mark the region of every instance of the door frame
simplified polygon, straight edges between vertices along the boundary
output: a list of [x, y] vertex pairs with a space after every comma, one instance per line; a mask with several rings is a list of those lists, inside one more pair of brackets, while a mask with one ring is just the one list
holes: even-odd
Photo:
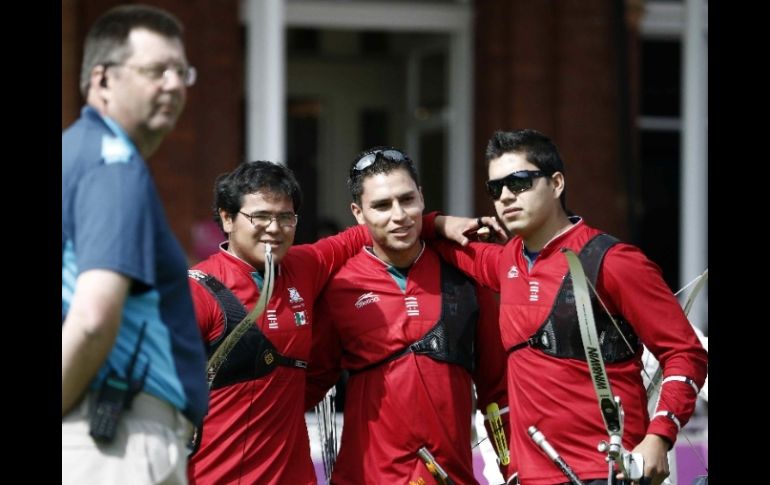
[[447, 143], [446, 152], [448, 156], [444, 206], [450, 214], [468, 216], [473, 215], [473, 71], [473, 8], [468, 2], [445, 4], [377, 1], [357, 2], [340, 2], [332, 0], [241, 0], [241, 20], [247, 26], [246, 50], [246, 148], [249, 159], [285, 160], [285, 114], [286, 92], [285, 70], [286, 62], [285, 29], [291, 27], [331, 29], [405, 31], [420, 33], [443, 33], [449, 35], [449, 98]]

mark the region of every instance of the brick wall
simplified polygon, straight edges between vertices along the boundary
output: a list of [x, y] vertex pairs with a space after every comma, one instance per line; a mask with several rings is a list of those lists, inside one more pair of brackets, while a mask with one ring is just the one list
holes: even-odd
[[[188, 92], [187, 106], [176, 128], [166, 139], [149, 164], [165, 206], [170, 224], [189, 255], [194, 254], [192, 233], [195, 223], [210, 219], [213, 181], [218, 174], [230, 170], [243, 160], [244, 133], [243, 112], [244, 53], [237, 0], [156, 0], [147, 2], [173, 12], [184, 23], [186, 48], [189, 61], [198, 68], [198, 81]], [[126, 2], [110, 0], [64, 0], [62, 6], [62, 127], [66, 126], [75, 119], [82, 104], [77, 88], [83, 41], [88, 29], [102, 13], [113, 6]]]
[[77, 30], [80, 23], [77, 12], [78, 0], [62, 0], [62, 129], [72, 123], [77, 117], [81, 102], [78, 90], [79, 67], [82, 45], [78, 45], [77, 36]]
[[[618, 14], [614, 0], [475, 0], [475, 127], [474, 131], [475, 179], [475, 208], [480, 213], [493, 211], [482, 185], [487, 175], [483, 154], [487, 139], [496, 129], [535, 128], [552, 137], [562, 152], [567, 168], [568, 206], [591, 223], [620, 237], [628, 238], [628, 194], [633, 194], [633, 152], [628, 145], [634, 141], [627, 129], [631, 114], [623, 108], [621, 54], [627, 44], [618, 40]], [[150, 162], [173, 229], [191, 255], [193, 224], [209, 217], [213, 178], [244, 160], [243, 33], [238, 18], [238, 0], [157, 0], [150, 2], [174, 12], [185, 24], [188, 57], [199, 69], [199, 82], [190, 90], [187, 108], [176, 128]], [[122, 2], [113, 0], [62, 0], [62, 126], [71, 123], [82, 104], [76, 87], [84, 32], [103, 11]], [[633, 82], [635, 76], [626, 76], [625, 82]]]
[[475, 78], [476, 100], [474, 152], [476, 156], [475, 203], [478, 211], [491, 212], [493, 208], [482, 187], [487, 174], [483, 153], [488, 139], [496, 129], [534, 128], [551, 137], [558, 146], [566, 165], [568, 207], [594, 225], [623, 238], [628, 234], [625, 172], [628, 161], [622, 155], [621, 136], [628, 125], [620, 122], [621, 109], [618, 62], [623, 58], [618, 51], [625, 43], [617, 41], [617, 12], [611, 0], [476, 0]]

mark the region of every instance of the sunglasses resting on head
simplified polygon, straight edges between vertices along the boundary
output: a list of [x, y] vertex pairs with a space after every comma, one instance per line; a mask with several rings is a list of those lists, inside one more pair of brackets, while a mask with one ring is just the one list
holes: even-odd
[[355, 163], [351, 169], [351, 173], [362, 171], [370, 166], [379, 158], [384, 158], [396, 162], [400, 162], [408, 160], [408, 157], [400, 151], [396, 149], [384, 149], [374, 151], [363, 156]]

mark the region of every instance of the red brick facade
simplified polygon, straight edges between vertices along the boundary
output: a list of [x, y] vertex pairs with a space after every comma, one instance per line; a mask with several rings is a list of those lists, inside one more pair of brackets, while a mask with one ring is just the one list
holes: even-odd
[[476, 156], [475, 204], [478, 209], [491, 211], [492, 206], [483, 190], [486, 168], [483, 153], [488, 138], [496, 129], [534, 128], [550, 136], [558, 146], [566, 164], [568, 208], [585, 217], [593, 224], [623, 238], [627, 237], [627, 193], [623, 164], [619, 159], [622, 124], [620, 99], [618, 59], [623, 58], [616, 50], [625, 44], [615, 37], [617, 16], [611, 0], [552, 1], [536, 0], [478, 0], [475, 5], [476, 14], [475, 77], [476, 100], [474, 152]]
[[[173, 229], [188, 253], [192, 255], [192, 229], [195, 222], [210, 219], [213, 181], [217, 175], [233, 168], [244, 159], [243, 148], [243, 132], [244, 50], [237, 0], [156, 0], [149, 3], [173, 12], [184, 23], [186, 48], [189, 61], [198, 68], [198, 81], [188, 92], [187, 106], [177, 126], [150, 161], [150, 166], [165, 205], [167, 216]], [[123, 2], [111, 0], [64, 0], [62, 6], [62, 127], [67, 126], [77, 117], [82, 101], [77, 89], [83, 41], [88, 29], [104, 11]]]
[[[630, 106], [628, 85], [635, 77], [620, 74], [619, 63], [631, 64], [620, 50], [633, 45], [633, 34], [619, 40], [618, 22], [625, 22], [612, 0], [475, 0], [475, 113], [474, 117], [475, 203], [478, 213], [491, 213], [492, 207], [482, 188], [487, 174], [483, 154], [487, 139], [496, 129], [535, 128], [551, 136], [562, 152], [567, 168], [568, 206], [594, 224], [622, 238], [628, 238], [629, 167], [633, 167], [629, 122], [632, 114], [621, 103]], [[243, 30], [238, 18], [238, 0], [157, 0], [150, 2], [175, 13], [185, 25], [188, 57], [199, 70], [199, 81], [189, 92], [188, 104], [176, 130], [168, 138], [150, 164], [165, 203], [169, 220], [188, 253], [192, 254], [192, 223], [209, 217], [213, 178], [244, 160], [244, 57]], [[110, 0], [62, 0], [62, 127], [74, 121], [82, 102], [76, 89], [84, 32], [104, 10], [123, 2]]]

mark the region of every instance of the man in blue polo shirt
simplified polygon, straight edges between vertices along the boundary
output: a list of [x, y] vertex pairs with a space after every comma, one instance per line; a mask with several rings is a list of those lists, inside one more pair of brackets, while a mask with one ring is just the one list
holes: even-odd
[[184, 106], [187, 88], [195, 82], [195, 70], [187, 62], [182, 39], [182, 26], [176, 18], [163, 10], [139, 4], [112, 8], [95, 23], [86, 39], [80, 86], [87, 103], [77, 121], [62, 134], [62, 483], [186, 483], [186, 445], [192, 425], [200, 424], [207, 408], [204, 349], [196, 323], [187, 278], [185, 255], [168, 224], [145, 160], [155, 152], [166, 135], [172, 130]]

